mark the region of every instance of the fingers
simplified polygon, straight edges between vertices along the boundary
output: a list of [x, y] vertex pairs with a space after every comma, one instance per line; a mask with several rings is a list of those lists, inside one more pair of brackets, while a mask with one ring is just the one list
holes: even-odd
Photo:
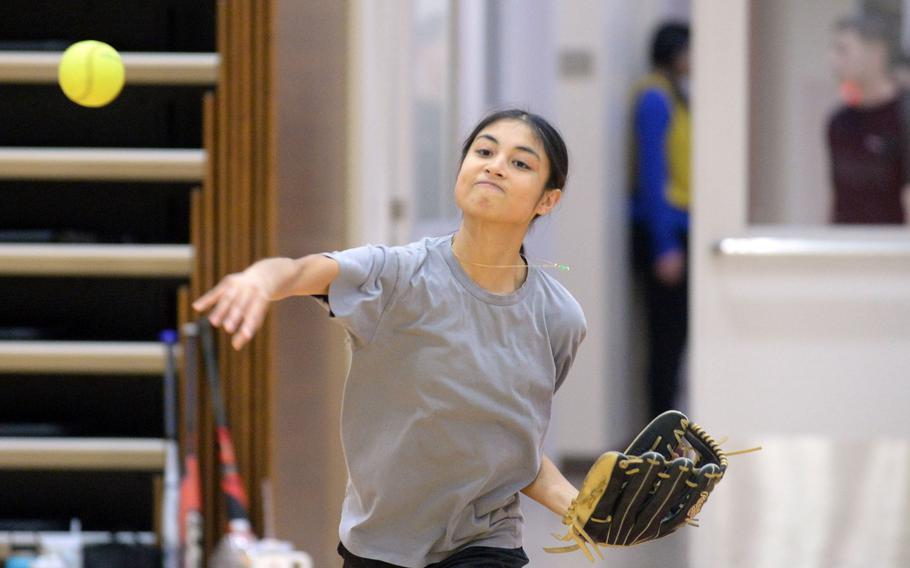
[[232, 346], [238, 350], [251, 340], [262, 324], [269, 302], [260, 296], [253, 294], [251, 297], [244, 313], [243, 319], [232, 339]]
[[209, 316], [209, 319], [213, 326], [218, 327], [220, 326], [224, 318], [229, 312], [240, 290], [235, 287], [229, 287], [221, 295], [216, 306], [211, 312]]
[[228, 275], [217, 286], [202, 296], [193, 303], [193, 308], [200, 312], [210, 308], [209, 320], [213, 326], [224, 328], [227, 333], [233, 334], [231, 345], [238, 350], [251, 340], [262, 324], [270, 300], [260, 287], [235, 275]]
[[252, 297], [250, 289], [240, 288], [234, 296], [230, 305], [223, 315], [223, 328], [229, 333], [233, 333], [240, 322], [242, 322], [248, 305]]
[[226, 279], [223, 280], [217, 285], [202, 296], [193, 302], [192, 307], [197, 311], [202, 312], [208, 309], [218, 301], [226, 286]]
[[268, 302], [259, 291], [253, 288], [245, 288], [239, 292], [233, 302], [231, 307], [224, 320], [224, 329], [231, 334], [240, 329], [248, 327], [249, 322], [253, 322], [253, 332], [258, 326], [255, 321], [261, 314], [258, 313], [259, 310], [265, 311]]

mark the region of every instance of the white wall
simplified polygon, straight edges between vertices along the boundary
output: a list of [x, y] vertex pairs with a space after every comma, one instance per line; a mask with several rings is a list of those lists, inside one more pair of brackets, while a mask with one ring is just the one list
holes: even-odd
[[[696, 38], [695, 115], [694, 178], [696, 185], [693, 237], [693, 396], [700, 414], [722, 429], [747, 432], [792, 432], [835, 435], [888, 435], [898, 423], [910, 428], [906, 413], [898, 410], [910, 402], [910, 389], [905, 387], [910, 361], [910, 264], [904, 256], [841, 256], [732, 258], [715, 255], [712, 248], [720, 238], [740, 236], [766, 236], [807, 239], [829, 244], [856, 241], [907, 243], [906, 231], [881, 228], [772, 228], [747, 225], [748, 171], [753, 156], [747, 151], [749, 99], [747, 26], [747, 11], [739, 0], [723, 11], [733, 12], [722, 20], [710, 0], [700, 0], [702, 22], [713, 32]], [[846, 420], [843, 408], [851, 409]]]
[[554, 443], [561, 453], [572, 455], [594, 455], [628, 442], [644, 413], [642, 377], [633, 362], [630, 318], [638, 316], [630, 309], [629, 270], [627, 251], [628, 204], [628, 123], [631, 87], [648, 68], [648, 53], [653, 30], [664, 18], [686, 19], [688, 2], [653, 0], [639, 2], [589, 0], [554, 3], [556, 11], [556, 56], [592, 57], [592, 75], [557, 75], [555, 89], [556, 119], [568, 142], [571, 162], [567, 196], [553, 221], [556, 251], [550, 256], [573, 267], [562, 279], [585, 309], [590, 332], [573, 370], [571, 379], [557, 397], [553, 433]]
[[[555, 259], [571, 266], [573, 271], [558, 275], [584, 309], [588, 324], [588, 336], [580, 351], [567, 382], [556, 398], [554, 409], [555, 419], [551, 437], [561, 453], [575, 456], [599, 455], [605, 448], [608, 439], [607, 422], [608, 385], [619, 358], [608, 309], [608, 298], [615, 296], [617, 280], [606, 278], [623, 247], [622, 242], [610, 242], [615, 219], [621, 215], [609, 198], [610, 189], [605, 182], [609, 157], [607, 145], [605, 92], [606, 44], [603, 24], [606, 17], [605, 3], [594, 0], [557, 4], [555, 58], [558, 63], [563, 57], [590, 58], [590, 72], [568, 77], [562, 68], [557, 70], [555, 96], [556, 111], [554, 117], [565, 138], [570, 154], [570, 169], [565, 198], [552, 222], [555, 235]], [[623, 314], [614, 313], [613, 322], [621, 321]]]
[[368, 243], [402, 243], [408, 231], [406, 223], [393, 221], [391, 207], [393, 198], [409, 199], [411, 190], [409, 161], [412, 144], [409, 112], [406, 106], [409, 102], [412, 64], [408, 57], [410, 53], [410, 2], [406, 0], [390, 0], [379, 2], [356, 0], [349, 5], [348, 99], [345, 103], [350, 114], [348, 126], [348, 172], [338, 172], [338, 185], [327, 191], [345, 191], [347, 202], [347, 247]]
[[[702, 513], [701, 528], [693, 532], [694, 566], [716, 567], [802, 566], [806, 567], [905, 566], [908, 553], [905, 524], [894, 531], [871, 525], [885, 518], [905, 523], [906, 475], [898, 474], [893, 483], [881, 471], [906, 471], [910, 427], [908, 375], [910, 364], [910, 248], [905, 231], [879, 229], [775, 228], [747, 225], [749, 167], [755, 156], [748, 151], [749, 129], [749, 1], [695, 0], [694, 163], [695, 194], [691, 245], [693, 264], [692, 374], [693, 418], [717, 435], [729, 436], [732, 448], [764, 443], [764, 452], [732, 458], [730, 469]], [[887, 255], [723, 257], [712, 252], [718, 239], [737, 236], [803, 239], [831, 247], [844, 242], [876, 242], [906, 251]], [[880, 551], [904, 548], [903, 561], [883, 561]], [[786, 132], [777, 132], [777, 143], [786, 144]], [[840, 489], [856, 484], [856, 494]], [[868, 457], [854, 459], [859, 448]]]

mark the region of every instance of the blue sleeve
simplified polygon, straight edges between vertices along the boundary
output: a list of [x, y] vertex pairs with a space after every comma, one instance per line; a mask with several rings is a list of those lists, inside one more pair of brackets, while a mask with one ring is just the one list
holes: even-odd
[[320, 302], [327, 308], [333, 318], [347, 330], [353, 341], [353, 347], [359, 348], [371, 342], [387, 307], [397, 287], [399, 272], [399, 260], [395, 250], [385, 246], [369, 245], [355, 248], [323, 254], [339, 263], [339, 273], [329, 286], [328, 297]]
[[671, 111], [669, 102], [664, 94], [654, 89], [643, 92], [639, 99], [635, 115], [635, 125], [637, 145], [637, 174], [643, 218], [651, 240], [653, 255], [655, 259], [672, 250], [683, 248], [674, 227], [672, 206], [667, 202], [667, 187], [669, 172], [666, 141], [671, 119]]

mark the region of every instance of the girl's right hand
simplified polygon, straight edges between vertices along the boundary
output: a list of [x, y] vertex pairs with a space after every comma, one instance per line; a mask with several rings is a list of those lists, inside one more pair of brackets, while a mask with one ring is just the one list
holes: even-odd
[[217, 328], [223, 326], [226, 332], [233, 334], [232, 346], [238, 350], [248, 343], [263, 323], [271, 297], [265, 280], [255, 272], [249, 271], [231, 274], [223, 278], [215, 287], [193, 302], [192, 306], [196, 311], [203, 312], [214, 306], [209, 316], [210, 323]]

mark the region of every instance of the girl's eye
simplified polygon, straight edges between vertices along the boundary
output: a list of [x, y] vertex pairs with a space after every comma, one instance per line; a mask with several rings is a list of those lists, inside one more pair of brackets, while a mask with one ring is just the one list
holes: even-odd
[[487, 157], [493, 154], [492, 153], [489, 149], [484, 148], [480, 148], [475, 152], [481, 156]]
[[519, 160], [515, 161], [516, 166], [522, 169], [530, 169], [530, 166], [524, 162]]

